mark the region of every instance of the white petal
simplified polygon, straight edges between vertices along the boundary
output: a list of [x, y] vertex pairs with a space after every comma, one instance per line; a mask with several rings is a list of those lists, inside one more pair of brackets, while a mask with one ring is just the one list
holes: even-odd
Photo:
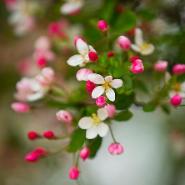
[[27, 100], [31, 102], [36, 101], [42, 98], [45, 94], [44, 92], [39, 92], [32, 94], [28, 96], [27, 95]]
[[119, 88], [123, 85], [123, 81], [120, 79], [115, 79], [110, 83], [113, 88]]
[[135, 30], [135, 42], [137, 46], [138, 44], [138, 46], [143, 44], [143, 34], [141, 29], [137, 28]]
[[144, 49], [141, 50], [141, 54], [144, 55], [151, 55], [149, 54], [153, 53], [154, 49], [154, 45], [150, 44], [148, 44], [148, 47]]
[[113, 76], [106, 76], [105, 79], [106, 82], [111, 82], [113, 78], [111, 77]]
[[81, 55], [87, 55], [89, 51], [88, 45], [81, 39], [79, 38], [76, 42], [76, 47], [78, 51]]
[[83, 5], [81, 1], [77, 1], [75, 2], [68, 2], [62, 5], [61, 9], [61, 13], [65, 14], [68, 15], [66, 14], [71, 14], [77, 12], [82, 6]]
[[84, 117], [80, 119], [78, 124], [80, 128], [84, 129], [88, 129], [92, 127], [93, 121], [91, 117]]
[[109, 130], [109, 128], [106, 124], [102, 122], [103, 123], [101, 123], [97, 126], [97, 130], [98, 134], [102, 137], [106, 136]]
[[103, 121], [108, 117], [108, 113], [106, 109], [104, 108], [100, 108], [99, 110], [98, 108], [97, 114], [101, 121]]
[[104, 82], [105, 82], [103, 77], [100, 75], [95, 73], [91, 73], [93, 74], [88, 75], [88, 79], [92, 82], [96, 84], [104, 84]]
[[133, 44], [132, 43], [131, 47], [134, 51], [139, 52], [140, 52], [140, 49], [137, 45]]
[[86, 138], [88, 139], [92, 139], [94, 138], [98, 135], [97, 131], [97, 127], [95, 126], [90, 128], [86, 131]]
[[183, 98], [185, 98], [185, 92], [179, 92], [178, 94]]
[[71, 57], [67, 60], [68, 65], [72, 66], [76, 66], [82, 64], [84, 61], [83, 57], [80, 55], [75, 55]]
[[89, 47], [89, 51], [96, 52], [96, 51], [90, 44]]
[[106, 94], [107, 98], [111, 101], [115, 101], [115, 93], [113, 89], [109, 88], [106, 92]]
[[98, 86], [94, 88], [92, 92], [92, 98], [96, 99], [97, 98], [103, 94], [105, 90], [102, 86]]

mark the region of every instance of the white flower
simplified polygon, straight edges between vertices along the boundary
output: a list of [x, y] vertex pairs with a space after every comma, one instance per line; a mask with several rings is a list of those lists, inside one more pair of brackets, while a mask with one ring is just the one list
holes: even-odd
[[61, 13], [67, 15], [73, 14], [78, 12], [82, 7], [84, 5], [84, 1], [82, 0], [67, 0], [67, 2], [62, 5], [60, 11], [61, 9]]
[[87, 43], [86, 43], [80, 38], [78, 38], [76, 42], [76, 49], [78, 50], [79, 54], [74, 55], [67, 60], [67, 63], [71, 66], [83, 66], [87, 63], [90, 62], [89, 57], [88, 55], [90, 51], [96, 52], [94, 48], [91, 46], [89, 45], [88, 47]]
[[185, 98], [185, 82], [181, 83], [183, 84], [177, 83], [172, 87], [172, 90], [169, 95], [171, 96], [169, 97], [172, 97], [178, 94], [179, 95], [183, 98]]
[[92, 94], [92, 98], [96, 99], [97, 98], [103, 94], [104, 93], [106, 94], [107, 98], [111, 101], [115, 101], [115, 93], [113, 89], [114, 88], [116, 89], [121, 87], [123, 85], [123, 81], [120, 79], [113, 79], [113, 77], [111, 76], [106, 76], [105, 78], [102, 76], [98, 74], [94, 73], [89, 75], [88, 74], [88, 79], [92, 82], [98, 85], [98, 86], [93, 89]]
[[135, 34], [135, 44], [132, 44], [131, 47], [134, 51], [141, 53], [143, 55], [151, 55], [149, 54], [153, 53], [154, 49], [155, 49], [153, 44], [148, 43], [143, 40], [143, 34], [141, 29], [137, 28], [136, 27]]
[[108, 133], [109, 129], [109, 127], [103, 122], [107, 117], [108, 119], [108, 113], [106, 109], [104, 108], [100, 108], [99, 110], [98, 108], [97, 114], [92, 114], [92, 116], [90, 117], [84, 117], [80, 119], [78, 124], [81, 129], [86, 129], [86, 138], [88, 139], [92, 139], [96, 137], [98, 134], [101, 137], [103, 137]]

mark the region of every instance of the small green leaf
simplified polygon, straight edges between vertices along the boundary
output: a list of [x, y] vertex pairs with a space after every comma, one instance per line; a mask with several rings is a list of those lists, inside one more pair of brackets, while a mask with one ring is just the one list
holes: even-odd
[[117, 121], [126, 121], [132, 118], [133, 115], [132, 112], [129, 111], [129, 110], [126, 110], [122, 111], [115, 116], [117, 117], [113, 118]]
[[85, 130], [83, 130], [79, 128], [77, 128], [73, 133], [71, 137], [71, 139], [70, 143], [68, 147], [68, 151], [71, 152], [75, 152], [79, 150], [82, 146], [84, 143], [86, 139]]
[[143, 111], [146, 112], [151, 112], [155, 110], [156, 108], [156, 103], [152, 102], [150, 102], [146, 104], [143, 106]]
[[102, 138], [100, 137], [98, 137], [92, 140], [88, 140], [88, 141], [87, 145], [90, 150], [90, 158], [94, 158], [96, 155], [98, 151], [101, 146], [102, 142]]
[[170, 106], [166, 104], [162, 104], [164, 105], [161, 105], [161, 109], [167, 114], [170, 114]]
[[133, 93], [129, 95], [121, 94], [122, 95], [117, 94], [115, 104], [117, 109], [121, 110], [123, 109], [127, 109], [131, 106], [134, 101], [134, 97], [135, 97], [134, 93]]

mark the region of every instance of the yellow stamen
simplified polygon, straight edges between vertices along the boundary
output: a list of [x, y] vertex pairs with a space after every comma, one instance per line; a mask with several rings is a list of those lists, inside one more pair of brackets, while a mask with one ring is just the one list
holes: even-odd
[[141, 51], [145, 50], [149, 48], [150, 44], [149, 44], [145, 42], [141, 45], [140, 44], [140, 49]]
[[105, 89], [106, 90], [110, 88], [110, 86], [109, 82], [105, 82], [103, 85], [103, 86]]
[[92, 114], [93, 123], [96, 125], [98, 125], [101, 121], [99, 117], [98, 118], [97, 114], [93, 113], [95, 114]]

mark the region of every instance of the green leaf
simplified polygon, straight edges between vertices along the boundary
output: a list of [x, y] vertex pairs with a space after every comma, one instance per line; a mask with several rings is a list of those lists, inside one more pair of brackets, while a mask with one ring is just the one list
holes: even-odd
[[71, 137], [70, 143], [68, 147], [68, 152], [75, 152], [79, 150], [83, 145], [86, 139], [86, 137], [85, 130], [83, 130], [79, 128], [77, 128], [73, 133]]
[[96, 137], [96, 138], [92, 140], [88, 140], [88, 141], [87, 145], [90, 150], [90, 158], [94, 158], [96, 155], [98, 151], [101, 146], [102, 142], [102, 138], [100, 137]]
[[119, 95], [116, 96], [116, 101], [115, 102], [116, 108], [120, 110], [124, 109], [128, 109], [132, 104], [134, 102], [134, 98], [135, 96], [133, 92], [132, 94], [128, 95], [123, 94]]
[[131, 29], [136, 26], [136, 16], [133, 12], [129, 10], [125, 10], [124, 13], [119, 16], [117, 20], [115, 20], [115, 30], [118, 30], [120, 32], [126, 32], [130, 30]]
[[156, 108], [156, 103], [152, 102], [150, 102], [146, 104], [143, 106], [143, 111], [146, 112], [151, 112], [155, 110]]
[[170, 114], [170, 106], [166, 104], [162, 104], [164, 105], [161, 105], [161, 109], [167, 114]]
[[122, 111], [115, 116], [117, 117], [113, 118], [117, 121], [126, 121], [132, 118], [133, 115], [132, 112], [129, 111], [129, 110], [126, 110]]

